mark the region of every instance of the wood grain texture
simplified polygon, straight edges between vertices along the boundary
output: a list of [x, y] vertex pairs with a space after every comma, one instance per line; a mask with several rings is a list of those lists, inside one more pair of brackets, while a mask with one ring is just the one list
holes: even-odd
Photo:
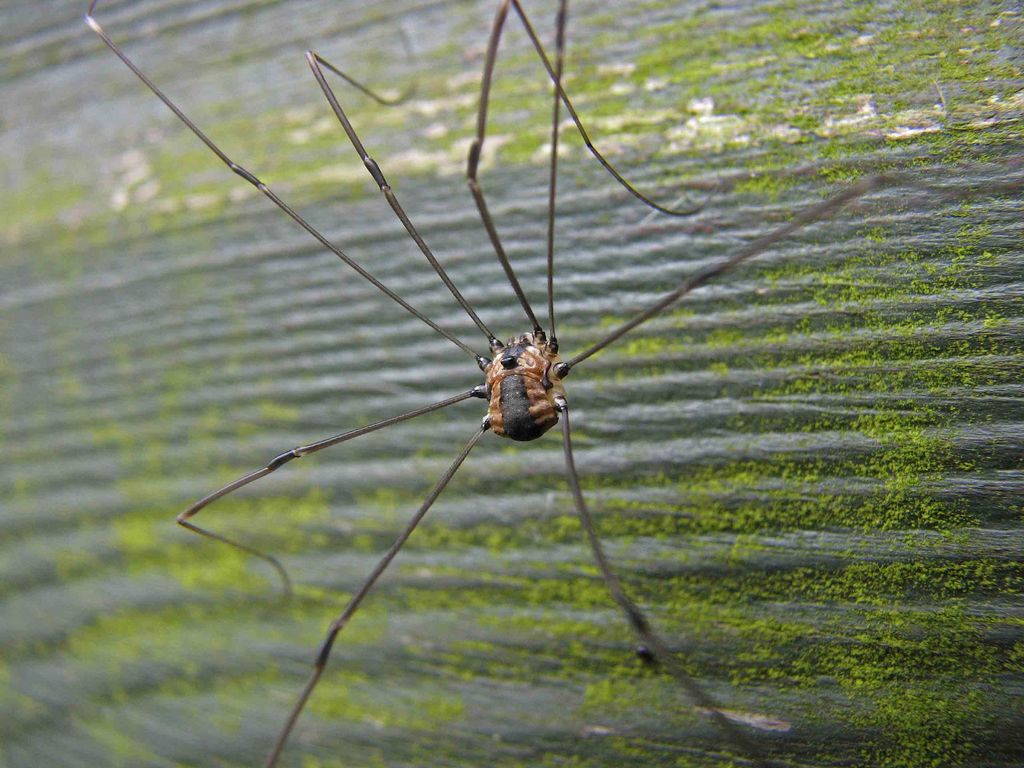
[[[567, 83], [596, 141], [630, 178], [663, 201], [715, 193], [701, 214], [681, 221], [651, 215], [605, 176], [575, 136], [566, 140], [558, 236], [559, 337], [566, 357], [708, 264], [867, 173], [904, 177], [709, 286], [578, 369], [567, 382], [585, 491], [625, 582], [696, 678], [745, 728], [771, 765], [1010, 766], [1024, 762], [1021, 488], [1024, 480], [1021, 22], [1019, 3], [686, 2], [572, 3]], [[295, 600], [282, 603], [268, 569], [178, 529], [173, 515], [203, 494], [298, 444], [436, 401], [480, 382], [472, 360], [380, 296], [209, 155], [81, 23], [85, 3], [57, 0], [0, 8], [0, 424], [0, 766], [248, 766], [260, 764], [306, 675], [324, 629], [482, 418], [484, 404], [474, 400], [298, 462], [202, 513], [204, 523], [280, 554], [299, 586]], [[722, 766], [748, 763], [669, 678], [643, 668], [582, 544], [553, 434], [525, 447], [487, 437], [338, 643], [332, 663], [284, 756], [286, 766]], [[402, 231], [331, 116], [301, 55], [309, 47], [376, 87], [416, 93], [391, 110], [340, 91], [365, 142], [460, 288], [503, 337], [528, 329], [488, 245], [462, 178], [492, 2], [151, 1], [100, 6], [105, 28], [216, 140], [403, 296], [483, 351], [485, 345]], [[547, 87], [519, 28], [504, 40], [482, 182], [526, 291], [543, 304]], [[548, 40], [553, 3], [527, 5]]]

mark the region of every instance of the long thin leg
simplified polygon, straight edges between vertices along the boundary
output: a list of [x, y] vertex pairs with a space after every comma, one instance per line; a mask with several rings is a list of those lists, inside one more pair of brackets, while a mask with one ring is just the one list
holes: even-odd
[[365, 597], [386, 569], [455, 474], [470, 452], [490, 426], [486, 420], [468, 442], [436, 484], [415, 514], [384, 555], [338, 617], [331, 623], [315, 659], [313, 671], [291, 711], [265, 763], [265, 768], [271, 768], [275, 765], [296, 722], [325, 668], [333, 645], [338, 635], [356, 612]]
[[[478, 179], [478, 171], [486, 130], [490, 93], [501, 35], [507, 18], [510, 5], [514, 7], [555, 88], [556, 100], [564, 103], [587, 148], [613, 178], [629, 192], [650, 207], [665, 214], [677, 216], [691, 215], [702, 209], [704, 204], [684, 209], [673, 209], [660, 205], [629, 183], [595, 146], [561, 83], [563, 41], [565, 20], [564, 7], [560, 8], [558, 23], [558, 57], [557, 70], [553, 68], [535, 31], [518, 0], [502, 0], [497, 11], [488, 42], [481, 82], [481, 92], [478, 110], [476, 135], [469, 149], [467, 165], [467, 183], [475, 201], [490, 240], [507, 278], [536, 333], [541, 330], [538, 320], [515, 274], [502, 244]], [[553, 153], [557, 148], [557, 103], [555, 109], [555, 128], [553, 132]], [[552, 301], [551, 257], [549, 261], [549, 308]], [[554, 195], [553, 182], [549, 199], [549, 217], [552, 209], [550, 200]], [[549, 222], [549, 241], [553, 240], [553, 227]], [[555, 171], [552, 159], [552, 176]], [[549, 252], [554, 245], [550, 241]], [[550, 314], [553, 321], [553, 310]]]
[[328, 239], [288, 205], [255, 175], [229, 158], [173, 101], [146, 76], [112, 40], [92, 15], [100, 0], [91, 0], [85, 19], [88, 25], [121, 60], [178, 118], [214, 154], [233, 172], [251, 184], [324, 246], [367, 281], [415, 317], [477, 359], [478, 364], [485, 365], [488, 361], [450, 333], [439, 326], [385, 285]]
[[229, 545], [259, 558], [270, 564], [279, 574], [285, 594], [290, 595], [292, 590], [291, 581], [284, 566], [274, 557], [252, 547], [192, 523], [190, 519], [213, 502], [273, 472], [290, 461], [384, 428], [446, 407], [472, 397], [486, 398], [486, 388], [481, 385], [472, 390], [424, 407], [312, 443], [294, 448], [277, 456], [264, 467], [243, 476], [200, 499], [178, 515], [176, 519], [177, 523], [198, 534]]
[[468, 152], [467, 167], [467, 183], [475, 201], [483, 223], [507, 278], [536, 333], [542, 332], [540, 324], [515, 274], [504, 249], [478, 180], [478, 171], [486, 130], [486, 123], [491, 84], [500, 38], [508, 12], [509, 0], [503, 0], [500, 5], [493, 24], [488, 43], [481, 83], [481, 92], [477, 120], [477, 132]]
[[554, 248], [556, 209], [556, 196], [560, 113], [561, 102], [559, 90], [564, 66], [565, 46], [565, 32], [567, 21], [567, 0], [560, 0], [556, 21], [556, 59], [554, 77], [551, 138], [551, 149], [549, 178], [547, 245], [547, 300], [548, 308], [550, 345], [557, 351], [557, 338], [555, 324], [554, 301]]
[[[502, 6], [505, 12], [501, 14], [503, 23], [510, 2], [518, 16], [546, 71], [570, 117], [591, 154], [617, 182], [621, 184], [630, 194], [645, 205], [670, 216], [689, 216], [704, 208], [707, 201], [688, 208], [671, 208], [656, 203], [627, 180], [598, 149], [595, 145], [561, 82], [560, 74], [551, 66], [551, 62], [537, 33], [518, 0], [504, 0]], [[486, 100], [481, 98], [481, 104]]]
[[625, 614], [630, 624], [642, 643], [662, 668], [669, 672], [686, 691], [691, 700], [710, 715], [734, 745], [743, 751], [758, 766], [763, 765], [756, 756], [756, 749], [744, 733], [725, 716], [715, 701], [675, 660], [666, 644], [654, 630], [644, 613], [626, 594], [604, 551], [583, 497], [573, 456], [568, 405], [564, 398], [556, 397], [556, 404], [562, 414], [563, 447], [567, 477], [580, 521], [601, 574], [611, 596]]
[[566, 376], [571, 368], [611, 344], [630, 331], [658, 314], [701, 285], [765, 251], [772, 245], [808, 225], [826, 218], [843, 206], [887, 182], [886, 176], [873, 176], [852, 185], [836, 195], [797, 214], [791, 221], [768, 234], [753, 241], [728, 259], [700, 270], [686, 279], [673, 291], [614, 330], [598, 342], [559, 366], [558, 373], [560, 377]]
[[[415, 91], [415, 85], [411, 86], [398, 96], [393, 98], [387, 98], [377, 93], [332, 64], [328, 61], [317, 55], [317, 59], [322, 66], [347, 82], [349, 85], [383, 106], [396, 106], [410, 98]], [[403, 42], [407, 42], [404, 34], [402, 34]], [[307, 56], [311, 53], [307, 51]]]
[[331, 107], [356, 151], [392, 209], [437, 274], [456, 300], [486, 337], [492, 349], [500, 348], [500, 343], [491, 330], [486, 326], [449, 277], [409, 218], [386, 179], [378, 163], [369, 155], [327, 81], [322, 68], [326, 68], [350, 82], [355, 82], [315, 52], [307, 51], [306, 57], [313, 74]]

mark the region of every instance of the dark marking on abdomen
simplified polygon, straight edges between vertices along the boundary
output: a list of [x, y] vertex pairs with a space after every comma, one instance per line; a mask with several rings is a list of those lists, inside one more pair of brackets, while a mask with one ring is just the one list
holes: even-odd
[[529, 387], [526, 377], [518, 375], [510, 375], [501, 380], [499, 405], [503, 419], [503, 434], [516, 441], [528, 441], [540, 437], [558, 420], [540, 384], [532, 382], [535, 386]]

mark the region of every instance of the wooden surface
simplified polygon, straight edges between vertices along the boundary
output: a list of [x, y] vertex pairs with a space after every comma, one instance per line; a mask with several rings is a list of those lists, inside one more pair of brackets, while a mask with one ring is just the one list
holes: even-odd
[[[585, 491], [622, 577], [692, 673], [747, 730], [761, 760], [773, 765], [1010, 766], [1023, 762], [1022, 441], [1021, 11], [1018, 3], [685, 3], [573, 3], [567, 83], [596, 141], [629, 177], [664, 201], [716, 191], [703, 213], [680, 221], [652, 215], [608, 179], [574, 136], [566, 141], [558, 237], [559, 336], [569, 356], [682, 279], [866, 173], [898, 173], [911, 182], [884, 188], [701, 291], [575, 372], [568, 382]], [[0, 442], [0, 766], [248, 766], [260, 764], [307, 673], [322, 632], [484, 414], [476, 400], [293, 464], [200, 515], [207, 524], [279, 554], [298, 583], [297, 599], [284, 603], [267, 568], [178, 529], [173, 516], [198, 497], [294, 445], [436, 401], [480, 381], [473, 361], [370, 288], [207, 153], [80, 21], [85, 3], [56, 0], [0, 8]], [[625, 623], [605, 595], [573, 517], [556, 434], [522, 447], [487, 436], [337, 645], [331, 666], [284, 754], [287, 766], [724, 766], [750, 763], [669, 678], [641, 667]], [[417, 92], [391, 110], [341, 91], [367, 146], [459, 286], [502, 336], [528, 330], [481, 229], [462, 177], [492, 2], [148, 1], [99, 8], [106, 29], [226, 149], [408, 300], [482, 349], [484, 345], [400, 228], [330, 114], [301, 55], [310, 47], [375, 87]], [[536, 304], [543, 305], [546, 87], [519, 28], [512, 27], [503, 46], [483, 182], [512, 258]], [[552, 3], [527, 6], [549, 41]]]

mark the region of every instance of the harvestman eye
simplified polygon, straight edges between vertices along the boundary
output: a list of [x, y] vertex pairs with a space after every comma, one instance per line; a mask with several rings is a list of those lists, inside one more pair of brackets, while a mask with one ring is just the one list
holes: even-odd
[[[788, 223], [737, 250], [732, 256], [690, 275], [671, 291], [565, 361], [559, 355], [561, 343], [556, 336], [554, 243], [560, 115], [564, 108], [591, 154], [613, 180], [643, 204], [666, 216], [687, 216], [700, 211], [703, 205], [680, 209], [666, 207], [628, 181], [594, 144], [562, 83], [568, 2], [561, 0], [556, 21], [554, 58], [549, 56], [519, 0], [501, 0], [489, 36], [483, 68], [475, 134], [468, 153], [467, 184], [492, 247], [529, 330], [516, 336], [516, 354], [507, 354], [503, 344], [453, 282], [400, 203], [386, 176], [385, 167], [369, 154], [327, 78], [328, 72], [381, 104], [392, 104], [313, 51], [305, 53], [311, 72], [353, 149], [386, 201], [437, 276], [480, 333], [490, 355], [483, 354], [404, 299], [313, 226], [254, 173], [232, 159], [164, 93], [143, 72], [107, 34], [93, 16], [99, 0], [92, 0], [84, 20], [119, 58], [229, 170], [257, 189], [290, 219], [369, 284], [473, 360], [487, 374], [484, 383], [434, 403], [284, 451], [259, 468], [201, 498], [178, 515], [177, 522], [193, 532], [260, 558], [276, 570], [286, 594], [293, 589], [286, 569], [273, 555], [195, 523], [192, 518], [212, 503], [302, 457], [470, 399], [487, 399], [489, 411], [346, 606], [328, 627], [307, 682], [298, 695], [275, 739], [268, 739], [267, 767], [276, 765], [307, 701], [314, 693], [340, 633], [485, 433], [522, 441], [535, 440], [560, 423], [565, 473], [573, 504], [594, 559], [612, 600], [619, 606], [637, 637], [636, 653], [642, 661], [670, 673], [696, 706], [708, 714], [748, 763], [763, 764], [758, 747], [744, 727], [734, 722], [687, 672], [642, 609], [629, 596], [606, 555], [582, 493], [573, 452], [569, 402], [563, 382], [572, 370], [634, 329], [677, 303], [691, 291], [764, 251], [805, 226], [832, 216], [838, 209], [882, 184], [881, 176], [863, 180], [827, 200], [797, 213]], [[501, 37], [511, 10], [524, 30], [553, 89], [547, 213], [546, 328], [541, 323], [507, 255], [477, 173], [485, 139], [491, 85]]]

